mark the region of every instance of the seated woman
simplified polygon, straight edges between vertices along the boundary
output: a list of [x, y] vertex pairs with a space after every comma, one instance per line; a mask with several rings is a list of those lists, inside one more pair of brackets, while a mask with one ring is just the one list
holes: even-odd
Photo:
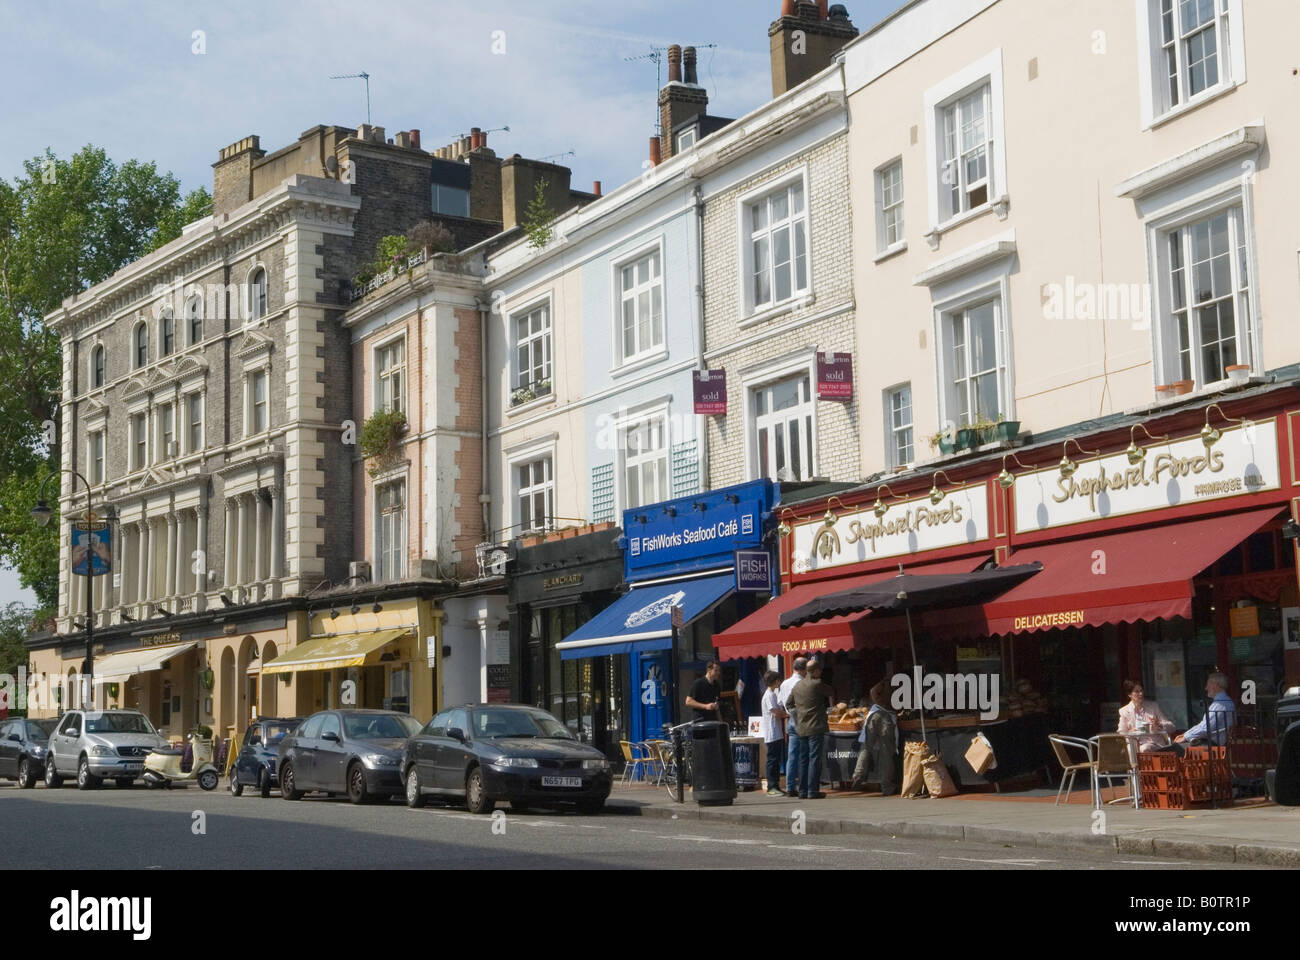
[[1169, 743], [1168, 733], [1174, 729], [1174, 723], [1166, 718], [1157, 703], [1153, 701], [1145, 701], [1143, 688], [1140, 682], [1128, 680], [1121, 687], [1130, 700], [1119, 711], [1118, 732], [1122, 734], [1142, 734], [1138, 739], [1138, 748], [1142, 753], [1166, 747]]
[[869, 771], [874, 772], [881, 785], [881, 794], [887, 796], [898, 794], [900, 787], [898, 758], [900, 747], [896, 715], [888, 708], [890, 687], [882, 680], [870, 689], [869, 694], [872, 704], [859, 739], [861, 745], [852, 783], [853, 789], [863, 789], [868, 778]]

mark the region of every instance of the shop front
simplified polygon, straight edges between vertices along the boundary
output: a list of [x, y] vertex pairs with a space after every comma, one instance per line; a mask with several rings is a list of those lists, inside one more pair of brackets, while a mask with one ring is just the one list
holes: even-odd
[[[716, 639], [719, 654], [816, 654], [826, 659], [838, 700], [857, 707], [873, 684], [885, 679], [900, 695], [918, 684], [898, 682], [919, 667], [925, 676], [973, 676], [997, 691], [994, 718], [943, 695], [926, 705], [932, 727], [971, 730], [996, 724], [1042, 726], [1041, 736], [1009, 738], [1029, 745], [1022, 766], [1037, 767], [1047, 731], [1086, 737], [1115, 729], [1125, 679], [1138, 680], [1181, 730], [1203, 715], [1205, 678], [1217, 669], [1229, 675], [1242, 718], [1267, 724], [1286, 676], [1300, 676], [1295, 544], [1289, 537], [1297, 502], [1294, 430], [1299, 412], [1294, 384], [1258, 388], [1141, 417], [1117, 417], [1088, 433], [1062, 433], [992, 457], [950, 461], [831, 497], [782, 508], [782, 595]], [[812, 620], [800, 615], [812, 601], [858, 585], [888, 583], [900, 570], [945, 573], [1033, 564], [1041, 568], [996, 596], [911, 613], [916, 660], [902, 618], [864, 609]]]
[[[604, 664], [596, 668], [619, 676], [626, 695], [624, 739], [639, 741], [660, 736], [664, 725], [682, 722], [684, 693], [712, 655], [712, 635], [756, 608], [755, 597], [771, 595], [770, 554], [763, 540], [776, 489], [770, 481], [762, 480], [625, 511], [621, 574], [630, 589], [585, 623], [568, 632], [557, 646], [562, 663], [580, 665]], [[737, 705], [731, 722], [742, 723], [745, 711]], [[738, 550], [747, 577], [738, 578]], [[734, 688], [736, 677], [724, 678], [724, 688]]]

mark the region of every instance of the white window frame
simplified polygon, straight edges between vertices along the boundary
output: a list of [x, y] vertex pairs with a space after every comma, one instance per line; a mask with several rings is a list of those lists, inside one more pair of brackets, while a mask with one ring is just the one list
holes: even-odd
[[[549, 380], [551, 385], [550, 392], [537, 398], [554, 396], [555, 392], [555, 328], [552, 296], [548, 295], [517, 310], [508, 312], [508, 341], [510, 345], [510, 387], [507, 398], [507, 410], [513, 393], [525, 387], [533, 388], [536, 384], [531, 378], [535, 364], [531, 363], [528, 371], [529, 381], [526, 385], [522, 381], [524, 372], [519, 365], [519, 349], [522, 344], [536, 341], [544, 344], [543, 374], [536, 382]], [[530, 332], [522, 341], [517, 334], [517, 325], [520, 318], [529, 317], [538, 310], [544, 310], [547, 322], [543, 330], [535, 334]]]
[[[1250, 275], [1248, 316], [1242, 317], [1238, 302], [1233, 306], [1238, 340], [1237, 347], [1238, 363], [1248, 363], [1254, 376], [1262, 373], [1262, 325], [1257, 242], [1253, 211], [1253, 190], [1249, 182], [1234, 180], [1155, 213], [1146, 219], [1148, 258], [1148, 276], [1151, 292], [1153, 385], [1167, 384], [1183, 379], [1177, 360], [1178, 347], [1177, 334], [1172, 325], [1172, 298], [1168, 268], [1168, 236], [1174, 230], [1200, 222], [1225, 210], [1240, 210], [1239, 229], [1244, 230], [1246, 264]], [[1197, 389], [1211, 389], [1227, 381], [1204, 382], [1199, 354], [1194, 337], [1192, 349], [1193, 380]], [[1239, 295], [1239, 253], [1233, 248], [1230, 259], [1235, 298]], [[1236, 239], [1231, 221], [1229, 231], [1230, 242]], [[1188, 304], [1189, 313], [1194, 314], [1195, 305]]]
[[698, 128], [693, 126], [679, 132], [676, 137], [674, 148], [674, 155], [683, 153], [693, 148], [698, 139]]
[[106, 430], [102, 424], [96, 429], [87, 431], [87, 456], [88, 478], [92, 486], [100, 485], [106, 482], [106, 469], [107, 465], [106, 448]]
[[[667, 355], [667, 293], [663, 239], [659, 238], [611, 262], [611, 284], [614, 316], [613, 331], [613, 361], [616, 368], [653, 361]], [[656, 255], [659, 263], [658, 277], [644, 285], [644, 289], [650, 296], [653, 303], [653, 290], [657, 285], [660, 296], [660, 343], [647, 346], [638, 344], [639, 349], [630, 354], [624, 352], [624, 330], [623, 315], [624, 303], [628, 298], [622, 287], [622, 272], [624, 268], [633, 267], [642, 260]], [[632, 290], [633, 303], [643, 286], [638, 284]]]
[[[373, 506], [374, 528], [374, 567], [377, 582], [388, 582], [406, 579], [408, 560], [407, 556], [409, 512], [409, 484], [407, 475], [403, 472], [376, 482], [373, 487], [374, 502]], [[402, 496], [400, 511], [385, 511], [382, 506], [382, 491], [400, 485]], [[387, 529], [398, 536], [395, 543], [389, 544], [384, 543], [384, 534]], [[396, 515], [400, 519], [394, 523], [390, 517]]]
[[[911, 382], [903, 382], [883, 391], [883, 407], [886, 444], [886, 464], [892, 469], [909, 465], [916, 461], [917, 438], [914, 395]], [[905, 426], [895, 425], [893, 399], [904, 391], [907, 391], [908, 409], [908, 419]], [[911, 457], [906, 459], [900, 456], [898, 436], [904, 429], [910, 433], [909, 445], [911, 449]]]
[[[93, 390], [102, 388], [106, 385], [108, 380], [107, 374], [106, 347], [101, 343], [96, 343], [91, 348], [90, 354], [89, 389]], [[103, 371], [102, 377], [97, 377], [99, 362], [102, 357]]]
[[[940, 427], [950, 423], [959, 429], [967, 425], [961, 422], [951, 359], [952, 340], [948, 333], [948, 327], [954, 316], [989, 302], [994, 303], [996, 361], [995, 368], [998, 386], [998, 414], [1006, 420], [1014, 420], [1014, 389], [1010, 332], [1009, 289], [1008, 278], [1004, 275], [992, 282], [983, 284], [934, 304], [936, 372], [938, 391]], [[978, 410], [973, 410], [971, 423], [979, 418]], [[968, 366], [967, 379], [971, 376]]]
[[[264, 265], [259, 262], [252, 267], [247, 274], [246, 283], [247, 294], [246, 299], [246, 317], [249, 322], [256, 322], [265, 318], [269, 313], [269, 273]], [[261, 279], [260, 297], [256, 281], [260, 273]]]
[[[634, 411], [622, 412], [615, 422], [616, 449], [615, 466], [616, 476], [615, 489], [617, 502], [616, 512], [645, 506], [671, 498], [672, 482], [671, 470], [672, 464], [671, 452], [673, 444], [668, 402], [663, 402], [650, 407], [644, 407]], [[664, 444], [662, 448], [663, 478], [663, 495], [651, 500], [644, 499], [644, 483], [639, 482], [638, 486], [642, 493], [639, 504], [630, 503], [627, 480], [628, 470], [634, 465], [628, 462], [627, 439], [629, 433], [643, 426], [657, 422], [661, 425]], [[649, 455], [638, 455], [637, 467], [650, 462], [655, 458]]]
[[[158, 319], [158, 333], [159, 351], [157, 355], [161, 358], [171, 356], [177, 352], [176, 319], [170, 305], [163, 308]], [[170, 333], [171, 346], [169, 350], [167, 345]]]
[[[744, 319], [752, 321], [786, 309], [805, 298], [812, 298], [815, 287], [814, 279], [813, 228], [811, 213], [811, 199], [808, 168], [805, 164], [767, 181], [738, 197], [736, 201], [739, 279]], [[755, 269], [753, 247], [755, 237], [750, 212], [759, 202], [765, 202], [775, 194], [788, 190], [797, 183], [801, 185], [803, 196], [802, 214], [788, 214], [787, 219], [793, 236], [797, 222], [803, 222], [806, 266], [805, 287], [797, 287], [796, 252], [792, 240], [791, 253], [791, 295], [783, 300], [776, 300], [774, 273], [769, 279], [771, 284], [771, 299], [758, 304], [754, 288]], [[764, 229], [770, 238], [773, 229], [770, 219]], [[772, 248], [769, 242], [769, 259]]]
[[[556, 470], [556, 445], [553, 441], [538, 445], [533, 445], [511, 454], [507, 460], [508, 476], [508, 488], [510, 492], [508, 527], [512, 535], [521, 535], [529, 531], [524, 525], [520, 502], [526, 490], [531, 494], [541, 493], [545, 495], [549, 492], [549, 511], [542, 526], [538, 526], [533, 518], [532, 529], [553, 529], [557, 511]], [[518, 470], [543, 461], [550, 463], [550, 478], [538, 486], [521, 487]]]
[[[268, 432], [272, 427], [270, 414], [271, 404], [271, 390], [270, 367], [268, 362], [260, 366], [247, 368], [244, 372], [244, 428], [243, 435], [245, 439]], [[256, 402], [255, 379], [259, 376], [264, 377], [266, 384], [266, 426], [259, 430], [256, 423]]]
[[807, 375], [809, 379], [810, 399], [813, 412], [811, 427], [811, 459], [809, 476], [819, 476], [819, 439], [816, 351], [813, 347], [741, 373], [741, 385], [744, 421], [744, 450], [746, 477], [750, 480], [766, 478], [766, 467], [759, 462], [758, 429], [755, 392], [797, 375]]
[[[1007, 179], [1002, 50], [998, 48], [927, 90], [924, 96], [927, 143], [926, 149], [930, 234], [935, 235], [992, 208], [1002, 219], [1006, 214], [1009, 190]], [[941, 115], [945, 108], [986, 84], [989, 89], [985, 119], [987, 139], [993, 144], [987, 166], [991, 181], [986, 203], [965, 211], [950, 212], [945, 194], [949, 186], [943, 183], [943, 130]]]
[[[171, 398], [154, 403], [154, 414], [156, 429], [156, 455], [153, 462], [160, 462], [172, 459], [168, 444], [177, 440], [177, 412], [175, 403]], [[166, 422], [169, 412], [171, 419], [171, 439], [168, 439]]]
[[[372, 352], [374, 375], [372, 402], [374, 412], [394, 410], [405, 414], [407, 409], [407, 396], [409, 386], [406, 337], [404, 333], [375, 345]], [[390, 381], [395, 372], [399, 377], [399, 384], [397, 402], [391, 405], [385, 401], [381, 402], [381, 398], [385, 393], [385, 383]], [[401, 362], [395, 366], [385, 366], [384, 355], [399, 344], [401, 349]]]
[[[185, 415], [185, 426], [186, 454], [195, 454], [201, 452], [205, 445], [205, 397], [202, 390], [188, 392], [183, 395], [182, 404]], [[193, 442], [193, 431], [194, 422], [190, 416], [191, 404], [195, 399], [198, 403], [198, 429], [199, 433], [197, 446]]]
[[[141, 369], [149, 364], [149, 333], [147, 321], [141, 320], [132, 328], [131, 348], [132, 369]], [[142, 362], [140, 358], [141, 346], [143, 346], [144, 358]], [[139, 342], [142, 331], [144, 339], [143, 345]]]
[[[128, 411], [128, 425], [130, 446], [129, 457], [130, 471], [134, 472], [146, 469], [150, 464], [151, 444], [149, 417], [148, 408], [142, 407]], [[140, 448], [142, 444], [144, 448], [142, 452]]]
[[[1182, 32], [1178, 25], [1179, 12], [1178, 0], [1174, 0], [1175, 36], [1174, 48], [1177, 59], [1180, 103], [1170, 103], [1166, 54], [1163, 39], [1162, 0], [1135, 0], [1135, 11], [1138, 29], [1138, 46], [1139, 94], [1143, 130], [1151, 129], [1234, 89], [1246, 81], [1245, 39], [1242, 0], [1225, 0], [1215, 0], [1216, 43], [1219, 77], [1218, 82], [1189, 97]], [[1223, 35], [1226, 20], [1226, 45]]]
[[[902, 157], [898, 156], [874, 170], [876, 224], [877, 228], [877, 253], [884, 254], [906, 246], [905, 231], [906, 227], [905, 208], [905, 184]], [[886, 203], [885, 190], [886, 176], [897, 169], [898, 195], [892, 203]], [[890, 229], [890, 214], [897, 210], [897, 223], [896, 236], [892, 241], [889, 237]]]

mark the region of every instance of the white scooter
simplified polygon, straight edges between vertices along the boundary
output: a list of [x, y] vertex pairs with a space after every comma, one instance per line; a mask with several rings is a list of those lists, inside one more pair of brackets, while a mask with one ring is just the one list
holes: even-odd
[[195, 734], [189, 734], [188, 738], [193, 747], [193, 763], [190, 772], [181, 772], [181, 766], [184, 750], [180, 748], [151, 751], [145, 759], [142, 777], [151, 788], [165, 787], [170, 788], [173, 784], [197, 781], [202, 789], [211, 791], [219, 785], [219, 773], [213, 761], [214, 752], [212, 740], [198, 738]]

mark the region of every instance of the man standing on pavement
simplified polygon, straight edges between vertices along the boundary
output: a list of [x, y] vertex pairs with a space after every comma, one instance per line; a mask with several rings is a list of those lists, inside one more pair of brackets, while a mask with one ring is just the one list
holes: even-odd
[[796, 742], [799, 755], [796, 772], [798, 795], [801, 799], [819, 799], [825, 797], [819, 788], [823, 739], [829, 731], [827, 711], [827, 698], [834, 696], [834, 688], [822, 681], [821, 664], [815, 661], [808, 665], [807, 676], [796, 684], [786, 704], [788, 710], [794, 715], [798, 737]]
[[[786, 792], [789, 797], [797, 797], [796, 763], [798, 734], [796, 729], [794, 712], [787, 709], [789, 714], [786, 731], [789, 739], [786, 757]], [[778, 691], [778, 700], [783, 705], [787, 703], [794, 688], [806, 675], [808, 660], [798, 656], [793, 662], [793, 674], [783, 681]]]
[[694, 709], [693, 721], [720, 719], [721, 673], [720, 663], [715, 660], [709, 660], [706, 666], [705, 676], [697, 679], [693, 684], [685, 700], [686, 707]]

